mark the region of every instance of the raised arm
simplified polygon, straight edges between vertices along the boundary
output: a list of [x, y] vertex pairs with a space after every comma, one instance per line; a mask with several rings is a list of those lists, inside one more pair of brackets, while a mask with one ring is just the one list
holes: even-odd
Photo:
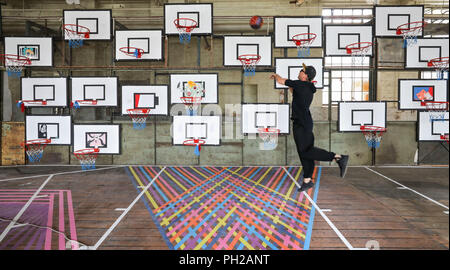
[[283, 78], [277, 74], [273, 74], [269, 77], [272, 79], [274, 79], [278, 82], [277, 83], [284, 85], [285, 85], [285, 83], [287, 79]]

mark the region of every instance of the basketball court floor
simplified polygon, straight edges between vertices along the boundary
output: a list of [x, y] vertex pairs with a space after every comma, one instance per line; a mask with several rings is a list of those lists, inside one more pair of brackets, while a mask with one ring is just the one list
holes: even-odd
[[[196, 250], [224, 250], [231, 253], [243, 250], [293, 250], [296, 255], [304, 250], [449, 250], [449, 160], [448, 1], [303, 0], [215, 1], [142, 0], [124, 1], [95, 0], [37, 1], [0, 0], [0, 250], [163, 250], [185, 252]], [[306, 168], [304, 173], [296, 146], [311, 139], [316, 142], [309, 144], [350, 157], [346, 177], [341, 179], [339, 168], [333, 162], [301, 159]], [[313, 188], [300, 192], [300, 186], [314, 161]], [[312, 127], [308, 112], [314, 122], [314, 137], [305, 127], [305, 134], [297, 136], [298, 126]], [[298, 91], [311, 91], [314, 100], [298, 101]], [[304, 80], [295, 91], [284, 83], [288, 80]]]
[[349, 168], [345, 179], [337, 177], [338, 167], [316, 167], [314, 174], [315, 187], [306, 193], [297, 191], [297, 186], [302, 180], [301, 167], [186, 166], [99, 166], [96, 170], [84, 171], [78, 166], [5, 166], [0, 169], [0, 211], [2, 215], [0, 222], [0, 250], [77, 250], [81, 249], [104, 250], [188, 250], [197, 249], [220, 250], [307, 250], [414, 249], [449, 250], [448, 204], [449, 198], [448, 168], [427, 166], [419, 167], [373, 167], [357, 166]]

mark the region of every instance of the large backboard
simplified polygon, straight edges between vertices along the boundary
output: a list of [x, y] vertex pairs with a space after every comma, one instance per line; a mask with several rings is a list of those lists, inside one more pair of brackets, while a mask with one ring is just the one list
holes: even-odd
[[338, 102], [338, 132], [361, 132], [360, 127], [364, 125], [365, 126], [376, 126], [386, 128], [387, 109], [386, 102]]
[[224, 36], [224, 57], [223, 55], [224, 66], [242, 66], [242, 63], [238, 59], [239, 55], [252, 54], [256, 54], [261, 57], [260, 61], [255, 66], [272, 66], [272, 36]]
[[[21, 96], [20, 100], [46, 101], [47, 103], [45, 107], [67, 107], [67, 78], [63, 77], [21, 77]], [[26, 107], [38, 107], [42, 105], [36, 104], [27, 104]]]
[[183, 141], [194, 139], [200, 139], [205, 140], [205, 145], [220, 145], [221, 141], [221, 116], [173, 116], [172, 132], [173, 140], [173, 145], [183, 145]]
[[444, 141], [441, 139], [441, 135], [449, 135], [449, 112], [445, 112], [445, 116], [443, 120], [436, 120], [430, 121], [430, 114], [440, 114], [440, 112], [435, 112], [420, 111], [418, 114], [418, 141]]
[[80, 104], [80, 106], [91, 107], [113, 106], [114, 107], [118, 105], [118, 97], [117, 93], [118, 83], [118, 77], [71, 77], [72, 92], [72, 96], [71, 101], [74, 102], [80, 100], [94, 100], [98, 103], [95, 105]]
[[169, 105], [168, 96], [168, 86], [164, 85], [123, 85], [121, 99], [122, 97], [122, 115], [127, 115], [127, 109], [150, 109], [149, 115], [168, 115], [168, 109]]
[[264, 104], [260, 103], [258, 104], [242, 104], [242, 117], [241, 121], [242, 125], [242, 132], [244, 135], [249, 134], [258, 134], [258, 128], [270, 128], [279, 129], [281, 134], [290, 134], [290, 108], [289, 104]]
[[[115, 30], [115, 61], [128, 61], [163, 60], [163, 51], [162, 30]], [[135, 48], [143, 50], [140, 58], [134, 57]]]
[[274, 20], [275, 48], [296, 47], [295, 43], [292, 38], [294, 36], [298, 34], [310, 33], [317, 34], [314, 40], [310, 46], [312, 48], [319, 47], [323, 47], [322, 29], [323, 21], [322, 17], [275, 17]]
[[[98, 9], [94, 10], [63, 10], [63, 24], [72, 24], [81, 26], [86, 27], [90, 30], [90, 34], [88, 40], [111, 40], [112, 34], [112, 21], [111, 10], [105, 10]], [[69, 40], [69, 36], [65, 32], [64, 37], [65, 40]], [[75, 30], [82, 32], [86, 31], [82, 28], [77, 29]]]
[[194, 82], [205, 90], [201, 101], [202, 104], [218, 104], [218, 74], [216, 73], [209, 74], [203, 73], [196, 73], [194, 74], [170, 74], [170, 90], [171, 104], [183, 103], [180, 98], [184, 96], [184, 91], [187, 86], [189, 81]]
[[405, 59], [405, 68], [420, 69], [434, 69], [434, 67], [428, 67], [428, 61], [435, 58], [442, 57], [449, 57], [449, 38], [418, 38], [417, 43], [413, 46], [409, 46], [406, 48]]
[[[424, 6], [405, 5], [407, 6], [375, 6], [374, 10], [375, 28], [375, 35], [378, 37], [402, 37], [402, 35], [397, 35], [397, 27], [404, 24], [409, 23], [416, 22], [424, 20]], [[419, 31], [419, 37], [423, 37], [423, 31]]]
[[191, 35], [211, 35], [213, 32], [213, 3], [199, 4], [178, 4], [172, 3], [170, 4], [164, 4], [164, 31], [165, 35], [178, 35], [179, 32], [174, 22], [176, 19], [185, 18], [193, 20], [197, 22], [196, 27], [192, 30]]
[[84, 149], [88, 149], [99, 148], [99, 154], [121, 154], [121, 129], [120, 125], [116, 124], [80, 124], [76, 125], [73, 125], [73, 152]]
[[5, 49], [4, 53], [7, 54], [17, 55], [28, 58], [32, 61], [30, 67], [49, 67], [53, 66], [53, 42], [51, 37], [4, 37], [4, 43]]
[[[303, 66], [302, 67], [303, 62], [306, 66], [313, 66], [316, 71], [316, 77], [312, 80], [317, 82], [315, 84], [316, 88], [323, 88], [323, 76], [324, 62], [324, 58], [315, 58], [310, 57], [306, 58], [275, 58], [275, 72], [282, 77], [293, 80], [298, 80], [298, 73], [302, 70]], [[288, 88], [289, 87], [279, 84], [274, 80], [275, 88], [280, 89]]]
[[27, 115], [25, 118], [25, 124], [26, 128], [25, 135], [26, 140], [47, 139], [52, 139], [50, 144], [55, 145], [70, 145], [72, 142], [72, 118], [70, 115], [64, 116], [58, 115]]
[[[354, 43], [361, 42], [373, 42], [373, 27], [370, 25], [325, 25], [325, 56], [348, 56], [346, 49], [346, 46]], [[366, 55], [368, 56], [373, 56], [372, 46], [371, 45]]]
[[399, 110], [423, 110], [426, 108], [421, 104], [423, 100], [424, 101], [435, 101], [446, 102], [448, 93], [448, 84], [447, 80], [428, 80], [406, 79], [399, 79], [398, 84], [399, 93], [398, 91], [399, 102], [398, 106]]

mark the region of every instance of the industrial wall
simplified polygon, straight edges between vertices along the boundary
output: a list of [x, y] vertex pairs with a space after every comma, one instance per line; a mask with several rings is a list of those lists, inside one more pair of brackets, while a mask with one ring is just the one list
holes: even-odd
[[[182, 45], [176, 36], [166, 37], [165, 42], [165, 61], [137, 63], [113, 62], [113, 42], [89, 41], [82, 48], [72, 49], [60, 38], [54, 40], [54, 68], [35, 68], [26, 70], [26, 76], [118, 76], [121, 84], [169, 84], [169, 73], [218, 73], [219, 83], [219, 104], [222, 110], [222, 131], [232, 128], [236, 135], [232, 138], [223, 138], [221, 146], [204, 146], [198, 158], [191, 147], [173, 146], [170, 132], [172, 117], [150, 117], [145, 129], [136, 131], [128, 117], [120, 116], [120, 108], [84, 108], [77, 110], [69, 109], [36, 108], [26, 111], [32, 114], [72, 114], [74, 123], [120, 123], [122, 128], [122, 155], [101, 155], [96, 164], [160, 164], [183, 165], [301, 165], [296, 150], [292, 135], [280, 136], [277, 149], [272, 151], [259, 150], [258, 140], [241, 136], [240, 128], [240, 112], [226, 112], [226, 104], [291, 102], [291, 96], [287, 92], [274, 89], [273, 81], [269, 77], [275, 68], [258, 69], [254, 77], [245, 77], [241, 68], [223, 67], [223, 34], [273, 34], [272, 16], [320, 16], [322, 6], [332, 8], [334, 1], [307, 1], [301, 9], [285, 1], [192, 1], [188, 2], [214, 2], [214, 36], [193, 37], [189, 45]], [[440, 142], [418, 143], [416, 139], [417, 111], [401, 111], [397, 110], [398, 79], [420, 79], [420, 71], [406, 71], [402, 69], [403, 53], [401, 39], [377, 39], [378, 47], [376, 58], [372, 60], [372, 68], [377, 60], [377, 69], [370, 68], [371, 80], [370, 87], [372, 100], [388, 101], [388, 114], [387, 131], [382, 140], [381, 147], [374, 151], [368, 147], [361, 133], [337, 133], [337, 107], [330, 105], [323, 106], [321, 89], [316, 94], [311, 109], [315, 125], [316, 146], [343, 154], [350, 154], [350, 165], [413, 164], [448, 164], [448, 150]], [[18, 36], [29, 35], [40, 36], [60, 34], [62, 10], [76, 8], [61, 1], [7, 1], [2, 8], [4, 36]], [[122, 25], [130, 29], [162, 28], [162, 1], [81, 1], [83, 8], [112, 9], [117, 29]], [[1, 109], [3, 125], [13, 122], [24, 122], [24, 115], [15, 104], [20, 96], [20, 79], [8, 77], [3, 69], [1, 79]], [[47, 146], [41, 164], [78, 164], [70, 146]], [[247, 25], [251, 15], [261, 15], [269, 25], [264, 25], [261, 30], [255, 32]], [[273, 57], [296, 57], [296, 49], [279, 49], [273, 48]], [[322, 49], [312, 49], [311, 57], [323, 57]], [[386, 4], [409, 4], [404, 1], [380, 1]], [[356, 5], [367, 7], [367, 1], [354, 1]], [[388, 64], [383, 63], [383, 59], [391, 59]], [[171, 3], [185, 1], [167, 1]], [[36, 27], [33, 23], [43, 27]]]

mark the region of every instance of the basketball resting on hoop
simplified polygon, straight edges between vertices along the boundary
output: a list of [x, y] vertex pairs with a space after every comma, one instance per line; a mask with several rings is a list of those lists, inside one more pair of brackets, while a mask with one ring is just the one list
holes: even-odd
[[314, 67], [303, 64], [303, 68], [298, 75], [298, 80], [292, 80], [283, 78], [277, 74], [270, 75], [270, 78], [275, 80], [280, 84], [288, 86], [292, 94], [292, 108], [293, 134], [297, 149], [303, 168], [303, 182], [299, 190], [305, 191], [314, 186], [312, 179], [315, 166], [315, 161], [336, 161], [340, 169], [340, 176], [344, 177], [346, 172], [347, 164], [349, 159], [348, 155], [342, 155], [331, 152], [315, 147], [314, 145], [313, 122], [309, 108], [312, 102], [316, 88], [312, 81], [316, 74]]

